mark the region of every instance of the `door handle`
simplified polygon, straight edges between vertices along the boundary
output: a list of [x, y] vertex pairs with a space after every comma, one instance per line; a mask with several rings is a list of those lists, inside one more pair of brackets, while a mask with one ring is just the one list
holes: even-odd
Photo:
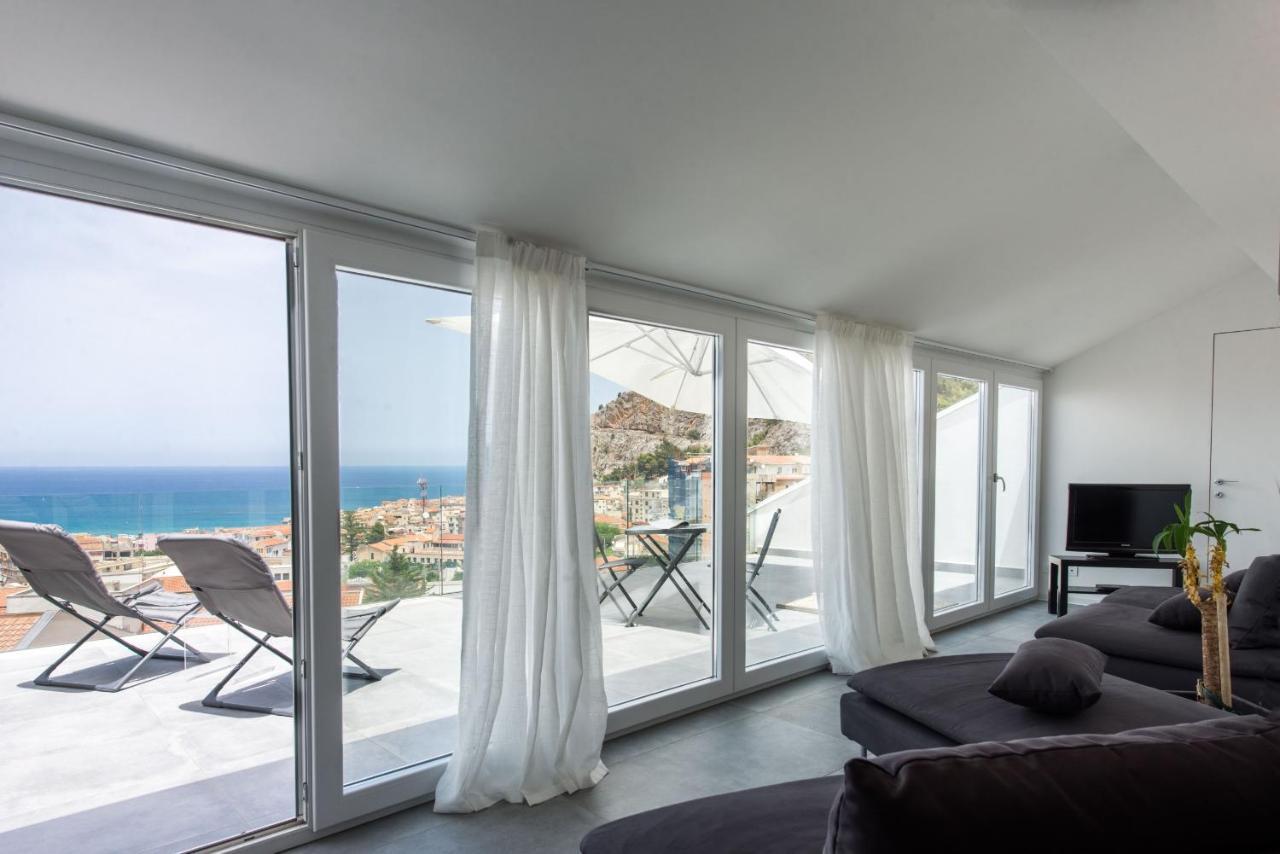
[[993, 473], [993, 483], [998, 482], [1000, 485], [1002, 493], [1007, 491], [1006, 483], [1004, 478], [997, 473]]
[[1238, 483], [1238, 480], [1226, 479], [1219, 478], [1214, 481], [1214, 485], [1220, 486], [1233, 483]]

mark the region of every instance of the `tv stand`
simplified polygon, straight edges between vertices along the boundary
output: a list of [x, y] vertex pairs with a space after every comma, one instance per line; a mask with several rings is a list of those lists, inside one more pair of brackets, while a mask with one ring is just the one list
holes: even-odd
[[1179, 589], [1182, 585], [1182, 575], [1179, 558], [1175, 556], [1148, 556], [1072, 555], [1056, 554], [1050, 556], [1049, 563], [1050, 574], [1048, 612], [1060, 617], [1068, 612], [1068, 593], [1084, 593], [1093, 594], [1109, 592], [1102, 586], [1088, 587], [1068, 586], [1069, 571], [1071, 567], [1168, 569], [1171, 573], [1171, 586]]

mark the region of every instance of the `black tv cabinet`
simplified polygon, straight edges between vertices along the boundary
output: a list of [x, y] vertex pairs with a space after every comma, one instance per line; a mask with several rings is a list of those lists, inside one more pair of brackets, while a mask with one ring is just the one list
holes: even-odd
[[1104, 555], [1054, 554], [1049, 557], [1049, 585], [1048, 612], [1059, 617], [1067, 613], [1069, 593], [1085, 593], [1092, 594], [1110, 592], [1102, 586], [1086, 587], [1068, 585], [1069, 569], [1073, 567], [1170, 569], [1171, 575], [1171, 586], [1179, 589], [1182, 585], [1182, 575], [1178, 556], [1148, 556], [1116, 557]]

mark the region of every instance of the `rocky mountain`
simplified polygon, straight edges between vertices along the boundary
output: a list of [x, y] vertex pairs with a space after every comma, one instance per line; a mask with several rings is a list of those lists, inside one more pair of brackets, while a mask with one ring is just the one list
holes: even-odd
[[[665, 440], [687, 454], [705, 451], [713, 440], [711, 420], [708, 416], [693, 412], [669, 409], [635, 392], [627, 391], [600, 407], [592, 416], [592, 454], [593, 476], [600, 478], [632, 464], [640, 455], [654, 452]], [[749, 445], [767, 445], [772, 454], [807, 454], [809, 450], [809, 425], [786, 421], [763, 419], [749, 419]]]

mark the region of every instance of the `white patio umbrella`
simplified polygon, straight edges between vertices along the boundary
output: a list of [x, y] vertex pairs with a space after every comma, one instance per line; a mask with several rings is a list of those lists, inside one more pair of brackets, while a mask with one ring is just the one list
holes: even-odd
[[[711, 336], [671, 328], [593, 316], [589, 340], [590, 371], [671, 409], [710, 414], [714, 400], [714, 366], [715, 350]], [[753, 345], [748, 350], [748, 417], [809, 422], [811, 405], [812, 359], [808, 354], [780, 347]], [[429, 324], [465, 334], [471, 333], [468, 315], [428, 319]]]

